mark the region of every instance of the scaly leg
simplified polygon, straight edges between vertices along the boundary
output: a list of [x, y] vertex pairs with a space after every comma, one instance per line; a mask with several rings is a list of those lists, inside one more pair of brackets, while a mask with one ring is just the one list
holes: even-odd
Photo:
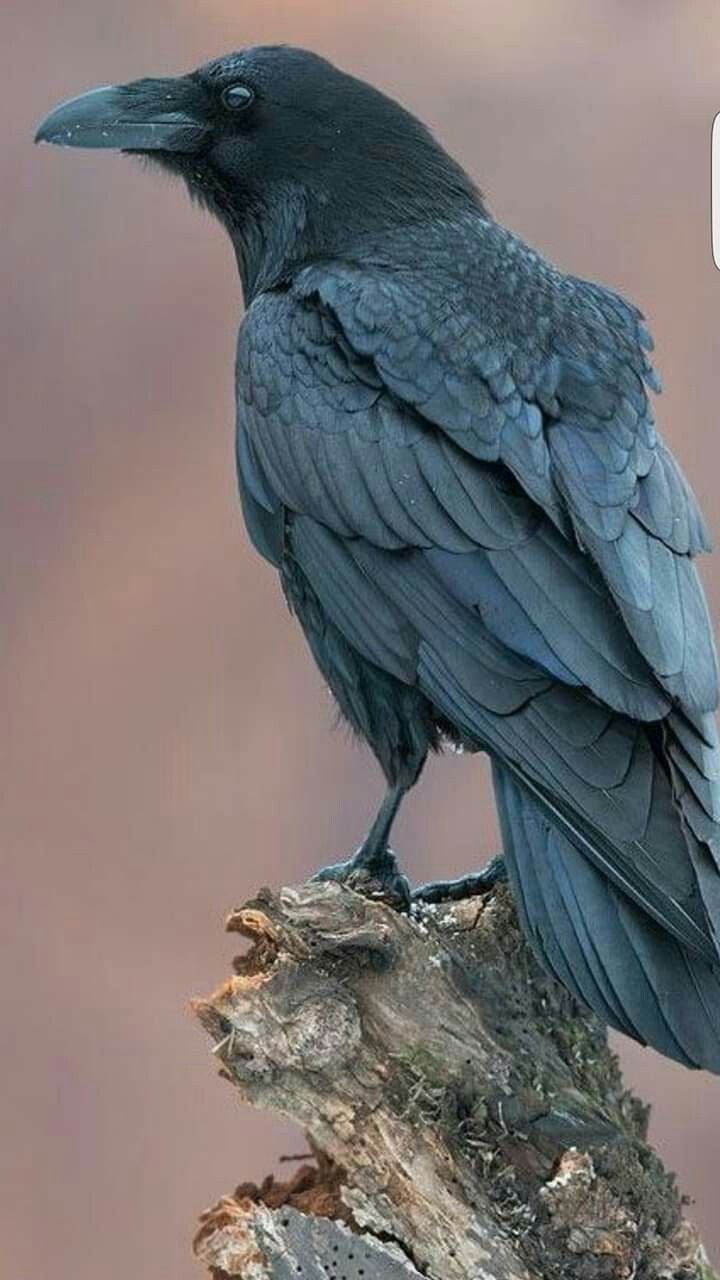
[[316, 875], [316, 879], [344, 882], [368, 896], [386, 898], [394, 904], [407, 909], [410, 904], [411, 896], [407, 879], [399, 870], [395, 855], [388, 845], [392, 826], [407, 788], [398, 784], [388, 789], [370, 830], [364, 842], [351, 859], [322, 868]]

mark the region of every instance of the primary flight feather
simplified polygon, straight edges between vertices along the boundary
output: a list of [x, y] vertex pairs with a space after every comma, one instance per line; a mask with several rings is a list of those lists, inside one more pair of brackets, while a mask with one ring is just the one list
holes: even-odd
[[372, 748], [389, 788], [369, 836], [354, 858], [323, 873], [408, 893], [387, 842], [400, 799], [420, 775], [427, 753], [448, 742], [491, 755], [508, 874], [526, 935], [543, 964], [609, 1024], [687, 1065], [720, 1071], [720, 754], [716, 730], [717, 672], [711, 628], [693, 557], [710, 546], [693, 494], [655, 427], [649, 392], [660, 390], [648, 357], [652, 344], [640, 312], [612, 290], [562, 273], [492, 218], [474, 184], [417, 120], [392, 100], [312, 53], [279, 45], [232, 53], [184, 76], [99, 89], [59, 106], [37, 131], [39, 141], [143, 153], [184, 178], [193, 194], [222, 220], [234, 244], [246, 305], [237, 355], [237, 463], [243, 512], [253, 545], [277, 568], [285, 594], [345, 718]]

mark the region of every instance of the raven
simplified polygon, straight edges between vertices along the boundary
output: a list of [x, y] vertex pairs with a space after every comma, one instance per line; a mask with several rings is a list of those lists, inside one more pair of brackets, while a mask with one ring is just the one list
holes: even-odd
[[655, 428], [648, 392], [661, 389], [647, 355], [653, 344], [640, 312], [611, 289], [563, 273], [495, 220], [472, 181], [418, 120], [391, 99], [309, 51], [270, 45], [232, 53], [181, 77], [100, 88], [58, 106], [37, 130], [38, 141], [139, 153], [183, 178], [192, 194], [225, 224], [235, 250], [246, 306], [237, 351], [237, 466], [245, 521], [254, 547], [278, 569], [284, 593], [345, 719], [371, 747], [387, 779], [388, 791], [366, 841], [353, 859], [320, 873], [407, 895], [388, 841], [401, 797], [418, 779], [428, 752], [449, 745], [491, 756], [508, 875], [524, 930], [541, 963], [608, 1024], [685, 1064], [720, 1072], [720, 754], [714, 716], [718, 695], [714, 641], [693, 557], [710, 546], [692, 491]]

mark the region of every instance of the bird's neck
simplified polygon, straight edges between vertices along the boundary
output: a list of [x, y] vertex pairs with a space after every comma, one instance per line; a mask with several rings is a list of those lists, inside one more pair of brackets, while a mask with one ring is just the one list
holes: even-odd
[[258, 293], [277, 286], [291, 277], [295, 270], [312, 256], [313, 244], [306, 193], [299, 187], [288, 184], [273, 193], [272, 199], [250, 196], [244, 199], [233, 217], [223, 218], [234, 248], [245, 301], [247, 306]]
[[311, 262], [336, 257], [347, 259], [361, 254], [368, 243], [381, 248], [385, 238], [404, 232], [411, 243], [418, 226], [463, 215], [470, 210], [484, 212], [480, 195], [473, 189], [454, 192], [441, 201], [422, 192], [379, 200], [369, 190], [364, 198], [345, 191], [326, 197], [298, 184], [287, 183], [276, 187], [269, 196], [251, 197], [214, 209], [228, 230], [235, 252], [245, 300], [248, 305], [257, 294], [291, 280], [296, 271]]

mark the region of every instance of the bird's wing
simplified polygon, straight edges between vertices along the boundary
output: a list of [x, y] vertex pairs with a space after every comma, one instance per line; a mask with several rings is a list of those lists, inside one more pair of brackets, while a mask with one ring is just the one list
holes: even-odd
[[[308, 268], [290, 290], [259, 296], [250, 309], [239, 345], [239, 459], [244, 488], [268, 515], [283, 507], [309, 520], [296, 520], [291, 545], [334, 624], [371, 661], [420, 686], [450, 721], [518, 770], [582, 830], [588, 853], [625, 892], [689, 945], [708, 946], [709, 932], [695, 883], [713, 917], [720, 918], [714, 855], [717, 833], [717, 754], [710, 711], [717, 701], [714, 651], [705, 606], [690, 555], [707, 544], [698, 511], [682, 475], [656, 437], [642, 379], [651, 378], [639, 314], [609, 292], [561, 277], [516, 243], [485, 270], [487, 291], [471, 304], [468, 280], [452, 291], [410, 269]], [[683, 853], [679, 820], [645, 723], [663, 721], [687, 823], [696, 834], [691, 857]]]
[[[479, 221], [471, 245], [458, 245], [453, 259], [471, 263], [462, 278], [436, 271], [312, 267], [301, 273], [294, 293], [261, 295], [253, 305], [240, 342], [239, 383], [245, 443], [289, 508], [314, 515], [343, 536], [360, 536], [385, 549], [419, 546], [466, 553], [479, 545], [500, 554], [503, 580], [547, 576], [548, 566], [565, 558], [565, 576], [582, 581], [562, 602], [597, 599], [584, 614], [596, 638], [595, 613], [607, 610], [608, 591], [632, 642], [667, 693], [690, 713], [709, 711], [717, 704], [717, 677], [711, 630], [692, 556], [709, 545], [695, 500], [679, 468], [655, 432], [645, 382], [654, 378], [645, 353], [650, 341], [638, 312], [611, 291], [561, 275], [496, 224]], [[543, 583], [525, 583], [531, 614], [536, 612]], [[553, 540], [553, 555], [538, 551], [531, 532]]]
[[467, 457], [502, 463], [568, 540], [584, 548], [596, 563], [633, 639], [668, 692], [687, 707], [704, 711], [718, 704], [716, 664], [705, 601], [690, 557], [710, 546], [697, 503], [679, 467], [657, 434], [646, 388], [659, 389], [646, 353], [653, 345], [639, 311], [609, 289], [561, 274], [498, 224], [481, 220], [441, 236], [454, 260], [441, 260], [436, 271], [339, 268], [332, 271], [308, 270], [302, 285], [341, 329], [344, 339], [401, 405], [411, 407], [418, 422], [433, 426]]

